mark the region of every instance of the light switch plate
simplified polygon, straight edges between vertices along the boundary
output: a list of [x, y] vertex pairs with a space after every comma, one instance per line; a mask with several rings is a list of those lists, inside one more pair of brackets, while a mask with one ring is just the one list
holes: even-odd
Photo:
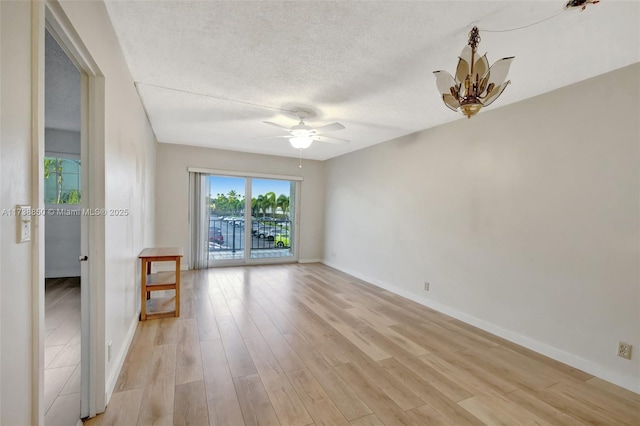
[[28, 242], [31, 238], [31, 215], [30, 217], [31, 206], [27, 205], [18, 205], [17, 208], [18, 212], [17, 216], [18, 222], [18, 243]]

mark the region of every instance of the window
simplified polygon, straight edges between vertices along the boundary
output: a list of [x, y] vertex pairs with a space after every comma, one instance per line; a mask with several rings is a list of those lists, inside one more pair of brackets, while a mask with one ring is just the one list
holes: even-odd
[[297, 232], [297, 198], [302, 178], [294, 176], [256, 174], [193, 168], [189, 168], [190, 176], [190, 215], [192, 258], [190, 266], [194, 269], [241, 263], [260, 263], [297, 260], [296, 240]]
[[80, 160], [67, 158], [55, 157], [45, 157], [44, 162], [44, 169], [45, 187], [44, 192], [45, 203], [50, 204], [80, 204], [81, 197], [80, 186]]

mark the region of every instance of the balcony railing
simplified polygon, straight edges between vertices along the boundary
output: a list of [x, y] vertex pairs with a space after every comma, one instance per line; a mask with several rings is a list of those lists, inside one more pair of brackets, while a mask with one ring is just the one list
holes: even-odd
[[267, 250], [289, 248], [291, 235], [292, 225], [292, 221], [272, 218], [259, 218], [251, 221], [251, 228], [247, 230], [244, 219], [234, 218], [227, 218], [223, 219], [215, 218], [210, 220], [209, 229], [209, 252], [234, 252], [244, 250], [245, 238], [245, 232], [251, 232], [251, 249]]

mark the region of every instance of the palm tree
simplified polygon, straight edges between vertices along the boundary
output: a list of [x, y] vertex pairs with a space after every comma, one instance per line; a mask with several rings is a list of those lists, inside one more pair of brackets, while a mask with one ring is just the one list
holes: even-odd
[[258, 199], [254, 198], [252, 198], [251, 203], [251, 208], [252, 214], [253, 216], [257, 216], [260, 210], [260, 205]]
[[51, 176], [52, 173], [55, 173], [56, 179], [56, 199], [55, 204], [61, 204], [62, 186], [63, 177], [62, 175], [63, 171], [62, 162], [62, 158], [45, 158], [44, 163], [44, 178], [47, 179]]
[[233, 213], [237, 213], [241, 208], [241, 204], [244, 204], [242, 203], [241, 198], [235, 190], [230, 190], [227, 195], [228, 204], [229, 210], [233, 212]]
[[256, 202], [256, 207], [257, 205], [258, 212], [262, 211], [262, 215], [263, 217], [266, 211], [265, 196], [261, 194], [262, 195], [258, 195]]
[[268, 209], [270, 210], [270, 213], [274, 213], [276, 205], [276, 196], [274, 192], [268, 192], [264, 195], [265, 203], [265, 210]]
[[224, 194], [218, 193], [215, 199], [214, 198], [214, 202], [216, 209], [216, 210], [219, 214], [221, 213], [223, 214], [228, 211], [229, 207], [228, 199], [227, 198]]
[[276, 202], [276, 206], [281, 208], [284, 215], [286, 215], [287, 212], [289, 207], [290, 202], [290, 198], [282, 194], [277, 198]]

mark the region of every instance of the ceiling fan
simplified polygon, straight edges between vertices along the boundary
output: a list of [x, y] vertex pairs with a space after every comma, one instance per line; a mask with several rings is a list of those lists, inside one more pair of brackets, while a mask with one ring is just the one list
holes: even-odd
[[326, 136], [325, 133], [346, 129], [341, 123], [334, 123], [314, 128], [305, 124], [304, 120], [309, 114], [304, 111], [296, 111], [296, 115], [300, 120], [298, 124], [290, 128], [284, 126], [274, 122], [264, 121], [265, 123], [288, 131], [291, 135], [275, 136], [275, 138], [286, 138], [295, 149], [305, 149], [309, 147], [313, 141], [333, 143], [345, 143], [349, 142], [348, 140]]

